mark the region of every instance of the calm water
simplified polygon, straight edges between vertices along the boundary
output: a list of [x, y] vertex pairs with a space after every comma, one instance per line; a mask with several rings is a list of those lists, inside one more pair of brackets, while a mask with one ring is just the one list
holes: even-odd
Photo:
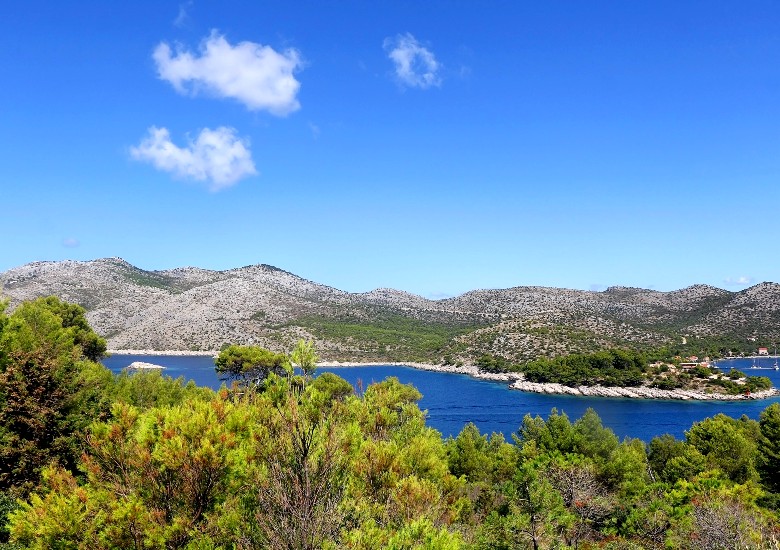
[[[355, 385], [380, 381], [389, 376], [396, 376], [401, 382], [413, 384], [424, 395], [419, 407], [428, 411], [428, 424], [446, 435], [456, 435], [467, 422], [474, 422], [483, 433], [501, 432], [508, 438], [517, 430], [525, 414], [547, 416], [552, 408], [565, 412], [572, 420], [580, 417], [588, 407], [592, 407], [600, 416], [604, 424], [612, 429], [621, 438], [628, 436], [649, 441], [652, 437], [669, 433], [680, 439], [694, 422], [721, 412], [736, 418], [744, 414], [755, 419], [765, 407], [774, 402], [780, 402], [780, 397], [759, 401], [717, 402], [695, 402], [601, 398], [533, 394], [510, 390], [503, 384], [478, 380], [462, 375], [422, 371], [407, 367], [380, 366], [376, 367], [344, 367], [319, 369], [318, 372], [333, 372]], [[220, 382], [215, 374], [213, 358], [199, 356], [115, 355], [103, 361], [106, 366], [117, 373], [133, 361], [144, 361], [165, 366], [165, 374], [174, 377], [182, 376], [204, 386], [219, 388]], [[780, 372], [771, 369], [774, 359], [763, 358], [756, 362], [757, 369], [751, 369], [754, 363], [752, 359], [737, 359], [718, 362], [721, 369], [737, 368], [749, 374], [769, 377], [780, 388]]]

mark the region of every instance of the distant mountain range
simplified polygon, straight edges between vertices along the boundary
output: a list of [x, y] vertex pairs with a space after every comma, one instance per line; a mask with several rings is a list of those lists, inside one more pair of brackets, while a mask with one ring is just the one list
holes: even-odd
[[323, 359], [363, 361], [376, 360], [471, 361], [486, 353], [517, 361], [613, 346], [654, 347], [663, 345], [684, 346], [696, 352], [696, 344], [771, 348], [780, 337], [780, 284], [762, 283], [735, 293], [702, 284], [671, 292], [614, 286], [601, 292], [539, 287], [521, 287], [493, 290], [475, 290], [453, 298], [433, 300], [393, 289], [378, 289], [365, 293], [350, 293], [312, 282], [272, 266], [256, 265], [223, 271], [186, 267], [163, 271], [145, 271], [116, 257], [91, 261], [36, 262], [0, 273], [0, 289], [13, 307], [21, 301], [51, 294], [83, 306], [94, 329], [106, 338], [111, 349], [216, 350], [226, 343], [255, 344], [277, 350], [290, 350], [298, 338], [313, 338]]

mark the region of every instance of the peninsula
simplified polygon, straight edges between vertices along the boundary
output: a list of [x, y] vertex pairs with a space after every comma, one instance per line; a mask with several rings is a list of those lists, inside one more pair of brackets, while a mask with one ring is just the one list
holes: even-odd
[[[655, 388], [648, 385], [629, 387], [594, 385], [589, 386], [585, 385], [571, 386], [550, 382], [529, 382], [523, 373], [513, 372], [486, 372], [473, 365], [456, 366], [452, 365], [435, 365], [426, 363], [406, 362], [384, 362], [370, 363], [326, 361], [318, 363], [318, 366], [335, 367], [404, 366], [430, 371], [466, 375], [477, 379], [507, 383], [510, 389], [532, 393], [556, 394], [589, 397], [601, 397], [673, 400], [714, 400], [733, 401], [766, 399], [780, 394], [780, 390], [774, 387], [765, 387], [756, 391], [729, 393], [711, 388], [687, 388], [665, 389]], [[746, 384], [747, 377], [742, 377], [733, 382], [737, 384]]]

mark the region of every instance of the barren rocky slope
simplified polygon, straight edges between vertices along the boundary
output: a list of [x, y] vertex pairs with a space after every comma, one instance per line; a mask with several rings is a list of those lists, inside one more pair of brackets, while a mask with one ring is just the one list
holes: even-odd
[[165, 271], [144, 271], [116, 257], [91, 261], [35, 262], [0, 274], [1, 292], [11, 300], [11, 307], [23, 300], [52, 294], [85, 307], [93, 327], [108, 339], [110, 349], [213, 350], [226, 343], [252, 343], [287, 351], [298, 337], [314, 338], [323, 358], [363, 360], [438, 360], [445, 357], [468, 362], [486, 352], [517, 361], [577, 351], [589, 351], [612, 345], [655, 346], [688, 339], [716, 337], [743, 342], [753, 338], [767, 345], [780, 338], [780, 285], [766, 282], [736, 293], [699, 284], [673, 293], [615, 286], [602, 292], [536, 287], [520, 287], [497, 290], [477, 290], [446, 300], [432, 300], [393, 289], [379, 289], [365, 293], [349, 293], [312, 282], [271, 266], [257, 265], [218, 272], [189, 267]]

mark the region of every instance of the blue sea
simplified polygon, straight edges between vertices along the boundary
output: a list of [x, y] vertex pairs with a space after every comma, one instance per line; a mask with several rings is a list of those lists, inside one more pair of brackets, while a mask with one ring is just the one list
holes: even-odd
[[[474, 379], [465, 375], [432, 372], [397, 366], [320, 368], [317, 372], [333, 372], [359, 388], [394, 375], [403, 383], [411, 383], [424, 395], [419, 406], [427, 412], [428, 424], [441, 432], [445, 437], [457, 435], [468, 421], [475, 423], [482, 433], [501, 432], [510, 440], [526, 414], [547, 416], [553, 408], [564, 412], [573, 420], [580, 417], [589, 406], [597, 412], [605, 425], [612, 429], [620, 438], [631, 437], [648, 441], [654, 437], [668, 433], [681, 439], [694, 422], [721, 413], [737, 418], [743, 415], [756, 419], [765, 407], [774, 402], [780, 402], [780, 397], [755, 401], [702, 401], [648, 400], [564, 396], [526, 393], [508, 389], [505, 384]], [[217, 389], [221, 383], [215, 374], [213, 358], [201, 356], [113, 355], [102, 362], [113, 371], [118, 372], [134, 361], [144, 361], [164, 366], [166, 375], [192, 380], [197, 384]], [[749, 374], [769, 377], [776, 387], [780, 387], [780, 371], [773, 370], [774, 358], [722, 360], [717, 365], [725, 371], [735, 367]]]

